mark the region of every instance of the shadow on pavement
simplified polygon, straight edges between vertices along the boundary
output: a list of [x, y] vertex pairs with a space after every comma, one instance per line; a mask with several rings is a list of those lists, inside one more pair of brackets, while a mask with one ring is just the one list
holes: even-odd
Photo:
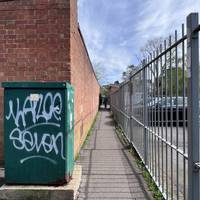
[[110, 126], [114, 128], [116, 124], [113, 120], [112, 120], [105, 122], [105, 126], [106, 125]]
[[[113, 199], [136, 199], [140, 198], [148, 200], [152, 200], [153, 199], [145, 183], [140, 171], [137, 166], [134, 159], [131, 156], [128, 151], [128, 146], [123, 143], [113, 130], [108, 134], [99, 134], [99, 131], [95, 130], [92, 135], [90, 139], [90, 148], [84, 150], [84, 156], [83, 153], [80, 157], [80, 161], [83, 165], [83, 172], [84, 180], [80, 189], [80, 195], [78, 200], [90, 200], [98, 198]], [[101, 125], [98, 130], [104, 131], [103, 124], [108, 125], [115, 128], [115, 124], [114, 120], [104, 112], [101, 112], [100, 123]], [[109, 144], [109, 138], [115, 141]], [[119, 167], [115, 174], [116, 168], [115, 165], [119, 165]], [[103, 156], [103, 155], [107, 157], [103, 158], [99, 156]], [[118, 138], [120, 142], [118, 144]], [[118, 158], [118, 161], [114, 160]], [[112, 158], [113, 160], [114, 163], [112, 163]], [[123, 183], [121, 178], [123, 178]]]

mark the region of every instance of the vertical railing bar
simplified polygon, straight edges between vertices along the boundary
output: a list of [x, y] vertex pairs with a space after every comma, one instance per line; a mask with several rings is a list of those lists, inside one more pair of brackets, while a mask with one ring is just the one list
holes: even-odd
[[[119, 98], [120, 98], [119, 102], [119, 104], [120, 106], [122, 102], [121, 101], [121, 95], [122, 91], [120, 87]], [[120, 121], [120, 126], [121, 124], [121, 113], [118, 112], [118, 117]]]
[[[123, 86], [121, 89], [121, 105], [120, 103], [121, 107], [121, 111], [122, 110], [124, 109], [123, 102]], [[122, 129], [123, 127], [124, 122], [122, 113], [120, 113], [120, 118]], [[126, 135], [126, 134], [125, 133], [125, 135]]]
[[[125, 98], [125, 89], [126, 85], [124, 85], [123, 88], [123, 104], [124, 108], [123, 106], [123, 112], [126, 113], [126, 109]], [[123, 117], [123, 128], [125, 132], [127, 137], [128, 137], [128, 134], [126, 130], [126, 119], [124, 115], [122, 115]]]
[[148, 168], [149, 164], [149, 145], [148, 147], [149, 143], [148, 136], [149, 136], [148, 121], [149, 118], [148, 113], [148, 100], [149, 96], [148, 85], [148, 64], [147, 66], [148, 62], [148, 56], [145, 61], [146, 65], [147, 65], [146, 70], [146, 130], [147, 128], [146, 132], [146, 136], [147, 150], [147, 163], [146, 165]]
[[[123, 103], [123, 97], [122, 99], [123, 95], [123, 88], [122, 86], [120, 95], [121, 99], [121, 105], [120, 103], [121, 108], [122, 112], [123, 110], [123, 106], [124, 108]], [[121, 112], [120, 114], [120, 122], [122, 123], [120, 123], [123, 129], [123, 116]], [[124, 134], [125, 134], [125, 133], [124, 132]]]
[[[163, 64], [162, 60], [163, 58], [162, 55], [160, 59], [161, 73], [161, 136], [163, 139], [163, 70], [164, 72], [163, 68]], [[162, 192], [164, 192], [164, 165], [163, 156], [164, 158], [163, 153], [164, 155], [163, 146], [163, 141], [161, 141], [161, 146], [162, 162], [161, 161], [162, 168], [162, 185], [161, 183], [162, 187]], [[162, 43], [160, 46], [160, 51], [162, 54]]]
[[[122, 88], [124, 89], [122, 89], [123, 91], [123, 111], [125, 114], [125, 86], [124, 84]], [[126, 137], [128, 134], [126, 133], [128, 132], [124, 130], [126, 130], [125, 124], [126, 126], [126, 119], [124, 115], [122, 113], [123, 123], [123, 129], [125, 133]]]
[[[157, 108], [157, 117], [158, 121], [157, 126], [158, 135], [160, 136], [160, 127], [159, 129], [160, 125], [160, 107], [159, 100], [160, 102], [159, 87], [159, 57], [156, 62], [156, 66], [157, 68], [156, 73], [157, 71], [156, 75], [157, 77], [156, 81], [157, 79], [157, 96], [158, 100], [156, 101], [158, 101], [157, 106], [158, 110]], [[158, 137], [156, 137], [157, 145], [158, 151], [157, 149], [158, 155], [157, 165], [158, 167], [158, 183], [160, 187], [160, 143], [159, 145], [160, 141], [160, 138]], [[156, 54], [157, 58], [159, 54], [159, 50], [157, 48], [157, 54], [156, 52], [157, 56]]]
[[[153, 132], [153, 72], [152, 74], [153, 66], [152, 68], [153, 64], [151, 63], [150, 66], [151, 64], [150, 68], [151, 66], [151, 128]], [[151, 153], [152, 157], [151, 162], [151, 169], [153, 173], [153, 161], [154, 157], [153, 152], [153, 135], [151, 135]], [[152, 62], [152, 53], [151, 55], [151, 60]]]
[[129, 118], [129, 131], [130, 135], [129, 138], [131, 142], [132, 140], [132, 132], [131, 134], [132, 130], [132, 125], [131, 127], [132, 123], [131, 112], [132, 107], [132, 103], [131, 88], [131, 79], [129, 76], [128, 92], [129, 90], [129, 114], [128, 112]]
[[[148, 79], [149, 81], [147, 82], [148, 90], [149, 90], [148, 99], [147, 109], [148, 113], [148, 128], [150, 128], [151, 118], [150, 106], [151, 100], [150, 101], [151, 97], [151, 87], [150, 80], [151, 82], [150, 75], [150, 66], [148, 65], [147, 70], [148, 68]], [[148, 131], [148, 143], [149, 159], [149, 166], [151, 166], [151, 148], [150, 144], [151, 146], [150, 142], [151, 141], [150, 139], [150, 135]], [[148, 64], [150, 62], [150, 56], [148, 56], [148, 62], [147, 60]]]
[[[123, 105], [122, 110], [124, 113], [124, 106], [125, 108], [124, 101], [124, 86], [122, 86], [122, 107]], [[124, 116], [121, 112], [122, 124], [123, 130], [124, 132]], [[127, 133], [124, 134], [127, 135]]]
[[133, 126], [132, 122], [133, 124], [133, 120], [131, 116], [132, 116], [133, 110], [132, 94], [133, 89], [132, 86], [133, 88], [132, 82], [132, 78], [131, 76], [129, 81], [130, 81], [129, 87], [130, 95], [130, 115], [129, 113], [130, 117], [130, 140], [132, 143], [133, 139], [133, 131], [132, 130]]
[[[179, 143], [178, 145], [179, 139], [179, 135], [178, 137], [179, 131], [179, 118], [178, 114], [179, 110], [178, 105], [178, 94], [179, 90], [178, 75], [178, 63], [177, 58], [178, 60], [177, 55], [177, 45], [175, 48], [175, 59], [176, 75], [176, 146], [178, 150], [179, 146]], [[177, 188], [176, 192], [177, 196], [176, 195], [177, 199], [178, 200], [179, 198], [179, 167], [178, 169], [179, 165], [179, 155], [177, 150], [176, 153], [176, 188]], [[175, 42], [177, 42], [177, 29], [175, 32]]]
[[[132, 117], [134, 113], [133, 100], [132, 102], [132, 111], [131, 115]], [[131, 79], [132, 83], [131, 82], [132, 88], [131, 87], [132, 92], [132, 96], [133, 95], [133, 84], [134, 80]], [[133, 120], [132, 118], [132, 125], [134, 128]], [[133, 141], [133, 131], [132, 133], [132, 143]], [[133, 98], [134, 97], [132, 97], [132, 98]]]
[[[146, 127], [149, 128], [148, 125], [149, 126], [148, 122], [149, 118], [148, 105], [149, 94], [148, 83], [149, 76], [148, 65], [146, 68], [146, 80], [147, 78], [146, 83], [146, 90], [147, 92], [146, 97], [147, 95], [146, 99], [147, 97], [146, 102], [146, 116], [147, 114], [146, 123]], [[149, 149], [149, 131], [148, 131], [149, 129], [147, 131], [147, 137], [146, 135], [147, 139], [147, 166], [149, 166], [149, 154], [150, 156]], [[148, 56], [146, 59], [146, 64], [148, 64]]]
[[[168, 95], [167, 88], [167, 78], [168, 76], [167, 71], [168, 73], [167, 68], [167, 53], [165, 53], [164, 61], [165, 65], [165, 124], [166, 130], [165, 134], [166, 133], [165, 137], [168, 142], [168, 120], [167, 105], [167, 93]], [[166, 143], [166, 197], [168, 200], [168, 146]], [[167, 47], [166, 40], [164, 40], [164, 41], [164, 50], [165, 52]]]
[[129, 102], [128, 107], [128, 112], [127, 113], [129, 117], [128, 123], [127, 127], [128, 125], [129, 131], [129, 139], [131, 142], [131, 105], [130, 90], [130, 86], [131, 82], [129, 77], [128, 91], [129, 95], [129, 100], [128, 104]]
[[[154, 68], [154, 129], [155, 133], [157, 132], [156, 127], [156, 62], [155, 60], [153, 64]], [[155, 179], [157, 182], [157, 158], [156, 143], [156, 137], [154, 134], [154, 150], [155, 156], [154, 154], [155, 158], [154, 164], [155, 172]], [[153, 54], [154, 56], [154, 60], [156, 56], [156, 54], [155, 50]]]
[[[144, 68], [143, 71], [143, 85], [144, 89], [143, 87], [144, 94], [143, 92], [144, 99], [143, 97], [144, 102], [143, 107], [144, 105], [143, 116], [143, 121], [144, 125], [143, 123], [144, 127], [143, 129], [144, 131], [144, 135], [143, 133], [144, 139], [143, 137], [144, 141], [144, 161], [146, 166], [147, 164], [147, 140], [146, 125], [146, 118], [147, 120], [146, 115], [147, 115], [146, 108], [146, 68]], [[143, 60], [143, 66], [145, 66], [146, 62], [146, 60]]]
[[[154, 97], [153, 99], [154, 94], [154, 90], [153, 77], [153, 63], [151, 63], [151, 81], [152, 85], [151, 83], [152, 87], [152, 97], [151, 108], [152, 112], [151, 110], [152, 116], [152, 121], [151, 119], [152, 123], [152, 132], [154, 129], [154, 112], [153, 108], [154, 104]], [[152, 133], [152, 146], [151, 144], [152, 148], [152, 172], [153, 176], [155, 175], [154, 172], [154, 148], [153, 144], [154, 146], [154, 140], [153, 142], [154, 136]], [[152, 53], [151, 56], [151, 60], [152, 62], [153, 57]]]
[[[125, 108], [124, 99], [124, 84], [122, 87], [122, 104], [123, 108], [122, 110], [124, 113]], [[127, 136], [127, 134], [124, 129], [124, 127], [125, 121], [124, 123], [125, 119], [124, 121], [124, 116], [121, 112], [122, 124], [123, 130], [126, 136]]]
[[[169, 65], [170, 69], [170, 142], [172, 146], [173, 142], [173, 132], [172, 134], [173, 130], [173, 116], [172, 101], [173, 90], [172, 83], [172, 52], [171, 52], [172, 50], [170, 49], [170, 59], [169, 57], [170, 67]], [[171, 164], [170, 162], [171, 166], [171, 199], [173, 199], [173, 149], [171, 146]], [[171, 34], [169, 37], [169, 48], [171, 45]]]
[[[125, 100], [125, 89], [126, 85], [124, 85], [123, 88], [123, 112], [126, 113], [126, 109]], [[128, 138], [128, 134], [126, 130], [126, 119], [124, 115], [122, 115], [123, 117], [123, 128], [126, 135]]]
[[[118, 96], [119, 96], [119, 101], [118, 102], [120, 106], [121, 104], [121, 88], [120, 88]], [[118, 122], [120, 119], [120, 113], [118, 111]]]
[[[120, 91], [119, 95], [120, 101], [119, 102], [120, 104], [119, 105], [123, 104], [122, 103], [122, 96], [121, 98], [122, 94], [122, 89], [120, 87]], [[121, 113], [119, 113], [119, 114], [120, 126], [122, 122], [121, 119]]]
[[[185, 107], [185, 45], [183, 40], [182, 45], [182, 80], [183, 78], [182, 87], [183, 103], [183, 151], [185, 155], [185, 141], [186, 143], [185, 137], [186, 131], [185, 133], [186, 125], [186, 121], [185, 123], [186, 118], [185, 116], [186, 112]], [[183, 158], [183, 192], [184, 200], [186, 199], [186, 161], [184, 156]], [[184, 24], [182, 24], [182, 38], [184, 35]]]
[[[121, 102], [120, 107], [122, 111], [123, 109], [123, 105], [122, 107], [123, 101], [123, 97], [122, 99], [123, 95], [123, 88], [122, 86], [120, 94]], [[120, 111], [120, 123], [123, 129], [123, 121], [122, 114]]]

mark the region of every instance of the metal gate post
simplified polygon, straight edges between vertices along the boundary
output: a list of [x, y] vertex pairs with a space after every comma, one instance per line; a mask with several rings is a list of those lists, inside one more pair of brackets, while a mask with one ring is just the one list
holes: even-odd
[[[144, 134], [144, 161], [146, 166], [147, 164], [147, 156], [148, 158], [147, 154], [148, 152], [147, 141], [147, 128], [146, 130], [147, 124], [147, 94], [146, 79], [147, 79], [146, 74], [146, 70], [148, 69], [144, 68], [143, 73], [143, 99], [144, 103], [143, 106], [143, 118]], [[143, 60], [143, 67], [145, 66], [146, 62], [147, 61]]]
[[200, 170], [199, 166], [200, 159], [199, 128], [199, 73], [199, 45], [198, 32], [194, 32], [194, 30], [198, 25], [198, 13], [191, 13], [187, 18], [187, 58], [189, 82], [188, 105], [188, 199], [193, 200], [200, 199]]

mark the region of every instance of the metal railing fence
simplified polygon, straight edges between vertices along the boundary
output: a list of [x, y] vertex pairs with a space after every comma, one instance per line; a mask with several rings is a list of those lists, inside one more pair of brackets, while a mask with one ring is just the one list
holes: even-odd
[[200, 87], [199, 72], [199, 35], [200, 27], [198, 23], [198, 13], [191, 13], [187, 18], [187, 31], [185, 35], [184, 26], [183, 24], [180, 39], [178, 39], [178, 35], [176, 30], [173, 37], [171, 36], [161, 44], [159, 48], [143, 61], [143, 67], [133, 75], [131, 76], [129, 81], [123, 83], [117, 91], [111, 95], [111, 109], [115, 119], [121, 127], [128, 139], [133, 145], [157, 185], [162, 193], [165, 199], [173, 199], [196, 200], [200, 199], [200, 158], [199, 125], [199, 91]]

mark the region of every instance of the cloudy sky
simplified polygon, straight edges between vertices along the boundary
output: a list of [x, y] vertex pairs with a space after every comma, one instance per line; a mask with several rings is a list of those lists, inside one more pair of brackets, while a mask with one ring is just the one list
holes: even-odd
[[166, 37], [170, 34], [173, 34], [175, 29], [181, 30], [181, 24], [185, 23], [186, 17], [190, 12], [200, 12], [200, 0], [78, 0], [78, 15], [80, 27], [92, 62], [94, 67], [99, 68], [103, 73], [103, 77], [100, 82], [103, 84], [112, 83], [117, 80], [121, 80], [122, 73], [128, 65], [133, 64], [138, 65], [138, 60], [136, 55], [140, 55], [140, 50], [149, 39], [157, 37]]

